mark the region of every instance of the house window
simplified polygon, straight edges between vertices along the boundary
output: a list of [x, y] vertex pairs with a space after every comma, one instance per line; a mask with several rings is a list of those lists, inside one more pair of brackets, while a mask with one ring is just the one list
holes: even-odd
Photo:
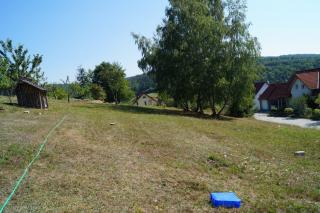
[[298, 88], [298, 84], [297, 83], [295, 87], [296, 87], [297, 90]]
[[302, 89], [306, 88], [305, 87], [304, 83], [303, 85], [302, 83]]

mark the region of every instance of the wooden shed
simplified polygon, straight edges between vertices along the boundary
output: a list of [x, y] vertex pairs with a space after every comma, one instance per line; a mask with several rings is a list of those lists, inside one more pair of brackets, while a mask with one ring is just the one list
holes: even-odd
[[37, 108], [43, 109], [48, 108], [47, 91], [43, 88], [35, 84], [30, 80], [27, 78], [20, 78], [16, 87], [15, 94], [16, 92], [17, 99], [18, 101], [18, 105], [26, 107]]

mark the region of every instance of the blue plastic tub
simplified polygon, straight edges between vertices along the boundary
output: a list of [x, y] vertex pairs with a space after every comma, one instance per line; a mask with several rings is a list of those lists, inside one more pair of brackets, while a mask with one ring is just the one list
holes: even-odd
[[235, 193], [231, 192], [218, 192], [214, 193], [211, 193], [210, 196], [211, 202], [214, 207], [218, 207], [233, 208], [240, 208], [241, 206], [241, 200]]

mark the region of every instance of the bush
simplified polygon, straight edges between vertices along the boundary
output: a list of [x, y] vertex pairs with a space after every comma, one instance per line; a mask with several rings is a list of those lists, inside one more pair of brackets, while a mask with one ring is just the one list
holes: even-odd
[[315, 101], [315, 104], [319, 106], [317, 107], [320, 107], [320, 94], [318, 94], [318, 96]]
[[279, 111], [276, 107], [272, 106], [271, 105], [270, 113], [268, 113], [272, 116], [279, 116], [280, 112]]
[[306, 113], [307, 105], [307, 98], [303, 96], [301, 97], [295, 98], [290, 101], [290, 105], [294, 110], [294, 115], [298, 117], [304, 117], [305, 113]]
[[96, 100], [104, 100], [106, 97], [106, 95], [102, 87], [96, 84], [92, 84], [91, 89], [90, 88], [92, 98]]
[[90, 98], [90, 87], [88, 86], [82, 86], [78, 83], [74, 83], [70, 84], [70, 87], [71, 95], [73, 98], [82, 99], [86, 98]]
[[235, 117], [248, 117], [253, 115], [254, 111], [252, 99], [248, 97], [245, 97], [242, 99], [235, 98], [229, 106], [228, 111], [229, 115]]
[[312, 108], [307, 107], [305, 110], [304, 117], [307, 118], [311, 118], [312, 116], [312, 112], [313, 114]]
[[294, 113], [294, 109], [292, 108], [285, 108], [284, 110], [284, 114], [287, 116], [292, 116]]
[[61, 100], [67, 98], [68, 94], [67, 93], [63, 88], [59, 87], [57, 87], [54, 93], [55, 93], [55, 97], [59, 100]]
[[312, 115], [312, 119], [316, 120], [320, 120], [320, 109], [314, 109]]

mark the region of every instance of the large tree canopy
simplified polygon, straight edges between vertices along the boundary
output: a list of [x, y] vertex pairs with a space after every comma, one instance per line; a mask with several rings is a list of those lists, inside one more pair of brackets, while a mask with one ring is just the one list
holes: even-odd
[[10, 87], [10, 80], [7, 75], [7, 71], [9, 66], [7, 62], [7, 61], [2, 58], [0, 58], [0, 89], [6, 89]]
[[219, 116], [226, 106], [230, 106], [230, 114], [241, 115], [247, 112], [252, 104], [253, 81], [256, 77], [256, 61], [259, 55], [259, 45], [256, 39], [251, 36], [248, 31], [248, 26], [245, 22], [245, 2], [241, 0], [170, 0], [170, 5], [166, 10], [166, 17], [163, 22], [157, 29], [155, 37], [151, 40], [139, 35], [133, 34], [136, 42], [142, 54], [142, 59], [138, 62], [139, 66], [155, 80], [158, 90], [172, 96], [176, 102], [183, 106], [185, 110], [189, 109], [190, 104], [196, 103], [196, 111], [202, 112], [204, 106], [210, 106], [213, 116]]
[[102, 62], [100, 65], [96, 66], [96, 67], [93, 72], [93, 83], [99, 85], [104, 88], [105, 92], [107, 96], [107, 101], [119, 103], [121, 100], [126, 99], [133, 95], [133, 93], [130, 89], [128, 83], [128, 82], [125, 78], [125, 71], [120, 64], [116, 63], [112, 63]]
[[13, 47], [12, 40], [8, 40], [4, 41], [0, 41], [0, 57], [8, 63], [7, 75], [14, 83], [21, 77], [26, 77], [31, 78], [34, 82], [38, 83], [42, 80], [44, 80], [44, 75], [41, 71], [40, 65], [42, 61], [42, 56], [38, 54], [31, 56], [28, 54], [28, 50], [24, 48], [21, 44], [16, 47]]
[[1, 75], [0, 86], [4, 89], [8, 89], [10, 94], [9, 93], [9, 97], [11, 97], [16, 84], [20, 77], [26, 77], [37, 83], [44, 80], [44, 75], [41, 70], [40, 65], [42, 61], [42, 56], [38, 54], [31, 56], [28, 54], [28, 50], [22, 45], [18, 45], [17, 47], [14, 47], [12, 41], [8, 39], [8, 40], [4, 41], [0, 41], [0, 65], [1, 69], [0, 74]]

